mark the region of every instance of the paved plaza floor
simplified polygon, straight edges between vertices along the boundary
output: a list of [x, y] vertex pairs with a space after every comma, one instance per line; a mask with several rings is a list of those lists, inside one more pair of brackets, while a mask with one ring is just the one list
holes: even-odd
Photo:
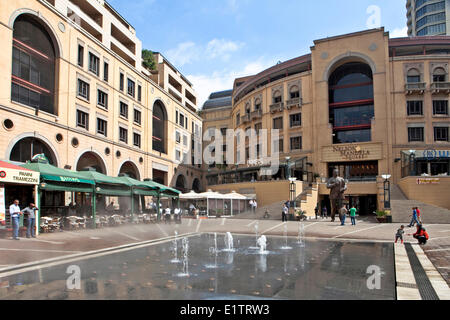
[[[78, 256], [112, 248], [131, 246], [153, 241], [168, 240], [174, 236], [175, 232], [179, 235], [191, 235], [216, 232], [220, 234], [230, 232], [236, 237], [243, 235], [256, 236], [256, 230], [259, 236], [264, 235], [268, 237], [283, 237], [286, 232], [290, 238], [295, 238], [299, 235], [300, 222], [294, 222], [281, 223], [282, 221], [221, 218], [200, 220], [188, 219], [183, 219], [182, 224], [143, 224], [91, 230], [68, 231], [43, 234], [35, 239], [22, 238], [19, 242], [8, 239], [0, 239], [0, 288], [3, 279], [15, 270], [26, 270], [38, 267], [43, 263], [49, 263], [74, 256]], [[380, 224], [367, 220], [358, 220], [356, 227], [349, 224], [342, 226], [337, 222], [319, 219], [307, 221], [303, 225], [306, 239], [312, 241], [325, 241], [329, 243], [370, 243], [389, 244], [393, 245], [395, 232], [400, 226], [396, 224]], [[447, 282], [447, 287], [442, 289], [448, 292], [450, 283], [449, 273], [450, 263], [450, 225], [437, 225], [425, 225], [431, 239], [426, 245], [414, 249], [430, 279], [437, 279], [432, 270], [438, 270], [438, 278], [443, 279]], [[412, 270], [415, 266], [409, 262], [404, 246], [397, 245], [394, 251], [400, 257], [404, 254], [405, 280], [399, 285], [405, 288], [416, 288], [416, 297], [421, 284], [415, 281]], [[405, 243], [417, 243], [411, 236], [406, 236]], [[400, 263], [397, 267], [397, 278], [403, 277], [398, 271], [403, 267]], [[406, 233], [414, 233], [415, 228], [406, 228]], [[431, 261], [430, 266], [423, 262], [426, 257]]]

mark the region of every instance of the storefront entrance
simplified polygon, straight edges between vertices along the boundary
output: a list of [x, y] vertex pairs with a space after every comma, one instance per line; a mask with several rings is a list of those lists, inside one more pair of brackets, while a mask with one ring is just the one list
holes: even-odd
[[354, 205], [357, 210], [358, 214], [361, 216], [369, 216], [373, 215], [373, 212], [376, 212], [377, 208], [377, 196], [375, 195], [369, 195], [367, 196], [347, 196], [347, 197], [349, 201], [349, 206], [350, 208]]

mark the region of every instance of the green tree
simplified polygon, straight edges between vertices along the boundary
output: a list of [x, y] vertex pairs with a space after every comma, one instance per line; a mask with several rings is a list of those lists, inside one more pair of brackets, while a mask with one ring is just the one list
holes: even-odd
[[153, 53], [152, 51], [145, 49], [141, 51], [143, 52], [142, 53], [143, 65], [148, 69], [152, 70], [156, 70], [156, 64]]

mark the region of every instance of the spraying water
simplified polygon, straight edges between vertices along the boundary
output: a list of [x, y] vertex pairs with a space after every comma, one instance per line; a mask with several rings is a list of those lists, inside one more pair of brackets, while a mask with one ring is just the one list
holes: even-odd
[[259, 253], [262, 254], [267, 254], [270, 253], [266, 250], [267, 246], [267, 240], [266, 236], [262, 235], [257, 241], [257, 244], [259, 248]]
[[287, 222], [284, 226], [284, 235], [285, 245], [282, 247], [280, 248], [283, 250], [288, 250], [292, 249], [292, 247], [288, 246], [288, 236], [287, 238], [288, 232], [288, 227]]
[[217, 258], [218, 254], [217, 241], [217, 233], [214, 233], [214, 246], [209, 249], [210, 254], [214, 256], [214, 263], [212, 264], [205, 265], [206, 268], [211, 269], [216, 269], [217, 267]]
[[304, 223], [300, 221], [298, 235], [298, 239], [297, 243], [302, 247], [305, 247], [305, 230]]
[[175, 239], [173, 240], [172, 241], [173, 246], [172, 249], [174, 256], [174, 258], [169, 262], [174, 263], [180, 263], [181, 261], [182, 260], [178, 259], [178, 240], [177, 235], [178, 237], [178, 233], [179, 232], [175, 231]]
[[235, 251], [234, 248], [233, 238], [230, 232], [227, 232], [225, 238], [225, 247], [224, 251], [233, 252]]
[[187, 238], [183, 238], [182, 242], [183, 252], [183, 261], [182, 259], [183, 268], [182, 273], [178, 274], [179, 277], [189, 277], [189, 256], [188, 258], [189, 250], [189, 242]]
[[255, 250], [259, 249], [258, 243], [259, 229], [259, 224], [257, 221], [254, 226], [255, 234], [255, 242], [256, 246], [255, 247], [251, 247], [248, 249], [255, 249]]

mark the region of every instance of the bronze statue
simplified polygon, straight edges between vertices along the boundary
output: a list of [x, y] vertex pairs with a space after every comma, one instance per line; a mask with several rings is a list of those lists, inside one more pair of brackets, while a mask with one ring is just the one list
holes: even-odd
[[333, 171], [333, 177], [329, 179], [327, 184], [327, 188], [330, 189], [331, 214], [332, 222], [335, 222], [335, 216], [337, 211], [342, 222], [342, 218], [339, 210], [343, 207], [343, 200], [345, 200], [344, 192], [347, 190], [347, 186], [345, 180], [341, 177], [338, 176], [339, 172], [336, 168]]

